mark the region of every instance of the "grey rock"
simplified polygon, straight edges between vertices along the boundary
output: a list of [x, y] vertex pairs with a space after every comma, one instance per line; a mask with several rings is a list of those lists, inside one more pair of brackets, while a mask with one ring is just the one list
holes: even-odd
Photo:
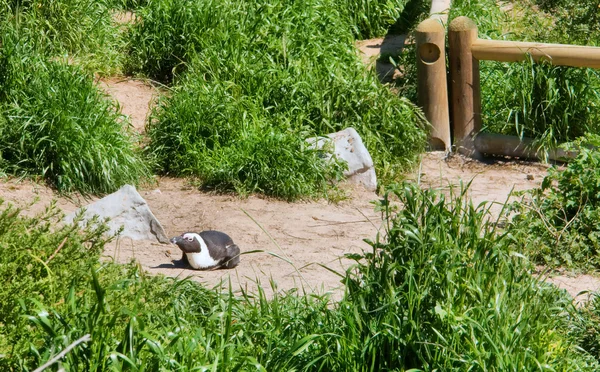
[[348, 169], [344, 171], [344, 176], [351, 182], [361, 184], [367, 189], [372, 191], [376, 190], [377, 182], [373, 162], [371, 157], [361, 138], [358, 134], [355, 129], [350, 127], [338, 132], [329, 134], [325, 137], [308, 138], [307, 141], [313, 148], [321, 149], [326, 146], [333, 146], [333, 152], [337, 158], [345, 161], [348, 165]]
[[167, 245], [169, 241], [162, 226], [151, 211], [147, 203], [132, 185], [125, 185], [115, 192], [97, 201], [70, 214], [65, 217], [65, 222], [71, 223], [77, 214], [85, 210], [82, 224], [87, 222], [97, 214], [102, 220], [107, 217], [111, 219], [107, 223], [110, 228], [109, 234], [116, 234], [122, 226], [124, 228], [119, 237], [127, 237], [133, 240], [156, 240]]

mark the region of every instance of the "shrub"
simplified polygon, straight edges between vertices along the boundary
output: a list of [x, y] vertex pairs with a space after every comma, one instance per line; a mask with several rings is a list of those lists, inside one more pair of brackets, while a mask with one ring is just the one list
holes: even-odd
[[540, 188], [534, 189], [527, 193], [528, 199], [513, 205], [512, 210], [515, 214], [509, 227], [516, 239], [525, 243], [524, 250], [535, 262], [555, 268], [561, 266], [583, 271], [597, 270], [600, 266], [600, 229], [597, 222], [600, 217], [600, 153], [595, 147], [600, 146], [600, 136], [589, 135], [574, 142], [579, 152], [576, 158], [568, 164], [563, 171], [555, 167], [550, 169]]
[[549, 33], [553, 37], [559, 42], [570, 44], [597, 45], [600, 41], [600, 12], [597, 11], [600, 7], [600, 1], [596, 0], [586, 0], [574, 2], [562, 0], [535, 0], [534, 3], [538, 4], [542, 10], [552, 15], [556, 18], [555, 25]]

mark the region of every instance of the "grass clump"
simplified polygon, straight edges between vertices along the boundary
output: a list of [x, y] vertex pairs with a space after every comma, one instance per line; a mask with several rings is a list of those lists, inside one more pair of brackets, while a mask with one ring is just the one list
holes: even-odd
[[597, 149], [600, 144], [600, 138], [596, 135], [589, 135], [576, 141], [573, 147], [579, 151], [577, 157], [568, 164], [565, 169], [551, 168], [540, 187], [527, 193], [528, 199], [521, 203], [515, 203], [512, 209], [515, 214], [512, 218], [510, 229], [517, 240], [525, 242], [524, 247], [528, 255], [537, 263], [556, 268], [561, 266], [578, 271], [594, 271], [600, 269], [600, 229], [597, 222], [600, 216], [600, 153]]
[[388, 32], [391, 27], [399, 21], [401, 16], [405, 10], [410, 11], [413, 3], [407, 0], [379, 0], [375, 1], [361, 0], [335, 0], [336, 4], [342, 14], [347, 14], [352, 31], [356, 38], [362, 39], [366, 39], [383, 36]]
[[98, 89], [91, 76], [79, 67], [47, 59], [30, 39], [22, 38], [19, 29], [12, 28], [8, 22], [1, 25], [0, 77], [0, 166], [8, 173], [27, 176], [40, 175], [59, 191], [66, 192], [76, 191], [99, 194], [113, 192], [125, 183], [136, 184], [148, 174], [148, 168], [140, 157], [131, 133], [127, 127], [114, 102]]
[[[517, 370], [538, 370], [541, 365], [552, 370], [593, 370], [594, 366], [589, 357], [579, 352], [575, 341], [569, 334], [571, 316], [577, 316], [570, 299], [553, 286], [544, 284], [530, 274], [531, 265], [519, 251], [511, 234], [496, 230], [486, 205], [475, 206], [467, 201], [464, 190], [447, 198], [432, 190], [420, 191], [416, 185], [406, 184], [390, 190], [379, 204], [385, 218], [387, 236], [373, 244], [373, 250], [361, 257], [356, 275], [351, 275], [345, 280], [348, 286], [346, 322], [361, 346], [356, 352], [375, 370], [484, 370], [496, 371]], [[403, 207], [399, 210], [391, 205], [396, 198]]]
[[[182, 60], [187, 73], [178, 75], [172, 96], [162, 100], [148, 128], [150, 140], [149, 151], [157, 160], [160, 171], [175, 174], [194, 174], [209, 186], [221, 184], [226, 189], [233, 188], [245, 192], [260, 191], [290, 199], [323, 189], [324, 181], [337, 171], [322, 165], [317, 153], [306, 148], [304, 138], [333, 132], [351, 126], [359, 132], [374, 159], [379, 178], [385, 180], [394, 179], [413, 162], [417, 153], [424, 147], [425, 134], [421, 112], [407, 101], [397, 97], [378, 83], [375, 76], [367, 73], [357, 57], [349, 27], [331, 1], [315, 0], [301, 3], [284, 3], [275, 1], [230, 3], [225, 0], [211, 6], [163, 1], [151, 4], [142, 11], [143, 23], [133, 30], [134, 54], [146, 63], [139, 68], [158, 78], [169, 76]], [[149, 30], [160, 28], [170, 31], [150, 37]], [[271, 183], [283, 185], [285, 191], [275, 191]], [[276, 149], [264, 147], [274, 145]]]

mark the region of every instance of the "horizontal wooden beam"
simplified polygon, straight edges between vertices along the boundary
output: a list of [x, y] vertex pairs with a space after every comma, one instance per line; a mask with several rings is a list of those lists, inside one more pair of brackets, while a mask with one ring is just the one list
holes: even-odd
[[[534, 140], [530, 138], [521, 138], [514, 136], [491, 133], [479, 133], [476, 137], [474, 143], [477, 150], [483, 154], [499, 155], [513, 157], [532, 159], [545, 160], [543, 152], [534, 148]], [[547, 154], [547, 160], [562, 161], [562, 162], [573, 159], [577, 156], [577, 152], [573, 151], [567, 151], [561, 148], [555, 148], [549, 150]]]
[[501, 41], [497, 40], [476, 39], [473, 43], [471, 47], [473, 57], [479, 60], [491, 60], [505, 62], [515, 62], [525, 60], [527, 54], [530, 54], [535, 61], [545, 60], [555, 65], [559, 65], [575, 67], [587, 67], [600, 69], [600, 47], [581, 46], [575, 45], [553, 44], [529, 42]]

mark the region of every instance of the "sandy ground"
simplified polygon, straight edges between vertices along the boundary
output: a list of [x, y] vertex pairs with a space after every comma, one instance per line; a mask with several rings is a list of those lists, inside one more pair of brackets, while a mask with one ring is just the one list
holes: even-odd
[[[340, 274], [354, 263], [343, 257], [345, 253], [355, 253], [371, 249], [364, 239], [375, 239], [381, 228], [381, 216], [374, 212], [372, 201], [377, 200], [379, 195], [348, 185], [349, 198], [337, 204], [331, 204], [326, 201], [290, 203], [258, 196], [243, 199], [233, 196], [208, 194], [199, 191], [181, 179], [160, 178], [154, 186], [138, 189], [170, 237], [184, 232], [216, 229], [228, 233], [243, 251], [242, 263], [234, 270], [196, 271], [180, 267], [175, 261], [180, 259], [181, 254], [176, 246], [147, 241], [135, 242], [125, 239], [106, 248], [105, 257], [120, 262], [127, 262], [134, 258], [147, 272], [183, 278], [188, 277], [211, 286], [230, 281], [235, 291], [241, 287], [254, 291], [259, 285], [270, 295], [273, 285], [279, 290], [295, 289], [315, 293], [333, 292], [335, 299], [341, 296]], [[423, 154], [421, 165], [409, 177], [424, 186], [448, 190], [449, 186], [472, 181], [469, 193], [475, 202], [490, 201], [504, 202], [511, 190], [522, 190], [538, 186], [548, 167], [537, 163], [495, 160], [484, 163], [459, 156], [446, 157], [441, 151]], [[112, 78], [99, 82], [101, 86], [118, 101], [123, 113], [131, 118], [133, 127], [141, 133], [156, 90], [137, 80]], [[40, 211], [52, 200], [56, 200], [58, 207], [68, 213], [93, 201], [74, 196], [69, 198], [61, 197], [41, 184], [25, 180], [0, 180], [0, 198], [23, 206], [37, 197], [40, 201], [28, 210], [28, 214]], [[574, 278], [558, 276], [551, 280], [574, 296], [581, 291], [599, 289], [600, 281], [591, 275]], [[376, 40], [369, 44], [362, 44], [363, 49], [375, 57], [384, 40]]]

